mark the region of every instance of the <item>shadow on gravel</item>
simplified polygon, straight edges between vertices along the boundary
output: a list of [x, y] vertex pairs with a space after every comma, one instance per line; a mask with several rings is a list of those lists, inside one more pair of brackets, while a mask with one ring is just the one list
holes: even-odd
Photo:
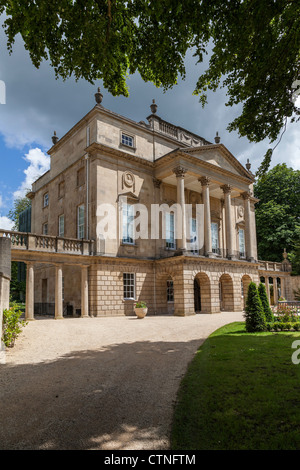
[[181, 378], [185, 373], [189, 362], [203, 340], [185, 342], [139, 342], [119, 344], [97, 350], [73, 352], [54, 361], [28, 365], [0, 365], [0, 450], [20, 449], [79, 450], [102, 449], [118, 450], [149, 449], [161, 450], [169, 448], [169, 438], [174, 402]]

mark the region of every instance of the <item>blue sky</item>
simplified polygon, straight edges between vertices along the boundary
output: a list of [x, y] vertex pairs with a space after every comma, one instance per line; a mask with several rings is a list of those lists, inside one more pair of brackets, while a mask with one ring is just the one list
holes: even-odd
[[[208, 95], [208, 104], [203, 110], [196, 96], [191, 95], [198, 77], [205, 66], [197, 63], [190, 53], [186, 60], [186, 81], [180, 80], [174, 88], [165, 93], [150, 83], [144, 83], [137, 74], [128, 79], [130, 94], [129, 98], [113, 97], [101, 86], [101, 82], [92, 85], [84, 81], [75, 82], [72, 78], [66, 81], [56, 80], [53, 69], [47, 63], [43, 63], [39, 69], [34, 68], [20, 38], [16, 42], [11, 56], [7, 53], [5, 34], [0, 27], [0, 78], [6, 85], [6, 104], [0, 104], [0, 228], [9, 228], [11, 225], [6, 215], [13, 205], [15, 197], [23, 195], [26, 188], [49, 167], [50, 161], [47, 151], [52, 146], [51, 137], [55, 129], [59, 138], [63, 135], [95, 105], [94, 95], [99, 85], [104, 96], [102, 105], [135, 121], [145, 120], [150, 113], [150, 106], [153, 97], [158, 105], [157, 114], [164, 119], [187, 129], [212, 142], [217, 130], [222, 142], [244, 166], [248, 157], [252, 165], [251, 171], [256, 171], [264, 154], [269, 147], [268, 140], [257, 144], [250, 143], [246, 138], [239, 138], [238, 133], [229, 133], [226, 129], [228, 125], [238, 114], [240, 108], [231, 108], [226, 106], [226, 90], [222, 89]], [[300, 169], [300, 142], [299, 123], [288, 126], [280, 144], [274, 152], [272, 166], [284, 162], [295, 169]]]

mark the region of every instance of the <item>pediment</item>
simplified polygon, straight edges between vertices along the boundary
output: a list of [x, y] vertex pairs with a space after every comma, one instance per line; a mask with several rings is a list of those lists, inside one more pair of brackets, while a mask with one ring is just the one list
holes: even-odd
[[249, 178], [253, 180], [253, 176], [228, 150], [224, 145], [213, 145], [209, 146], [203, 146], [199, 148], [189, 149], [184, 149], [184, 152], [189, 154], [195, 158], [208, 163], [219, 168], [219, 169], [223, 169], [237, 175]]

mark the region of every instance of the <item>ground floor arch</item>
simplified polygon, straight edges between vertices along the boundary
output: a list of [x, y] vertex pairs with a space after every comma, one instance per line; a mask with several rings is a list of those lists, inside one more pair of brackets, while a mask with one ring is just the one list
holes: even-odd
[[229, 274], [225, 273], [219, 278], [219, 290], [220, 310], [223, 311], [235, 311], [234, 286], [232, 277]]
[[212, 304], [211, 285], [209, 277], [206, 273], [200, 272], [194, 278], [194, 303], [195, 313], [212, 313]]

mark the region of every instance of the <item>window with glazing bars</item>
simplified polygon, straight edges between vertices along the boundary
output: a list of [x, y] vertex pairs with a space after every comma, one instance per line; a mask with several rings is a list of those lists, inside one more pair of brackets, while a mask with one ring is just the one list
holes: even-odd
[[126, 134], [122, 133], [121, 139], [121, 143], [124, 145], [131, 147], [134, 147], [134, 139], [133, 137]]
[[133, 273], [123, 273], [123, 293], [124, 299], [135, 299], [135, 274]]

